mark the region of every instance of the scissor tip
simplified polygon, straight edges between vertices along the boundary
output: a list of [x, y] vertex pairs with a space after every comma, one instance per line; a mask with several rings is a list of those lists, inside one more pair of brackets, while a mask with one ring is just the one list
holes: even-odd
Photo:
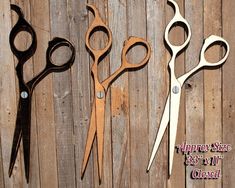
[[81, 176], [81, 180], [83, 180], [84, 176], [84, 171], [82, 171]]
[[11, 177], [13, 169], [12, 167], [9, 167], [8, 173], [9, 179]]
[[29, 182], [29, 173], [26, 173], [26, 177], [25, 175], [26, 179], [27, 185]]
[[100, 178], [99, 179], [99, 185], [101, 185], [101, 181], [102, 182]]
[[149, 169], [146, 169], [146, 173], [150, 172], [149, 171]]

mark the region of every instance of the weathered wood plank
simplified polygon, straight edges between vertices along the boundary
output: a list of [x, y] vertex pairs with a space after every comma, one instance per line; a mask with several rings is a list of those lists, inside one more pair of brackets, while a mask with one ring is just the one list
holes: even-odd
[[[189, 79], [185, 84], [186, 92], [185, 91], [186, 99], [186, 142], [190, 144], [197, 144], [204, 143], [204, 116], [203, 111], [204, 107], [203, 94], [203, 72], [201, 71], [196, 74]], [[198, 64], [198, 59], [200, 52], [201, 47], [203, 43], [203, 0], [197, 1], [189, 0], [185, 2], [185, 16], [191, 27], [192, 35], [191, 41], [189, 46], [187, 49], [185, 63], [186, 71], [188, 71]], [[186, 187], [194, 188], [199, 187], [204, 187], [204, 181], [202, 180], [196, 181], [191, 179], [190, 175], [193, 167], [187, 166], [186, 169]], [[203, 166], [199, 166], [199, 168], [203, 169]]]
[[71, 3], [71, 10], [70, 14], [71, 18], [71, 32], [70, 37], [71, 41], [75, 44], [76, 50], [76, 58], [73, 66], [72, 67], [72, 80], [73, 102], [73, 117], [74, 125], [75, 147], [76, 175], [76, 187], [94, 187], [93, 178], [93, 157], [91, 152], [91, 154], [84, 178], [81, 181], [81, 167], [86, 141], [87, 133], [89, 126], [89, 121], [91, 110], [91, 93], [90, 89], [91, 87], [90, 83], [91, 79], [89, 59], [89, 55], [85, 47], [85, 34], [88, 27], [88, 13], [86, 7], [86, 0], [81, 1], [73, 0]]
[[0, 22], [2, 23], [0, 29], [1, 32], [0, 37], [0, 44], [2, 48], [0, 51], [0, 60], [1, 64], [0, 75], [0, 121], [1, 132], [0, 130], [1, 136], [1, 169], [3, 170], [1, 174], [1, 187], [13, 187], [13, 179], [9, 179], [8, 174], [9, 161], [11, 149], [12, 139], [15, 125], [16, 111], [16, 102], [15, 73], [13, 57], [10, 49], [9, 42], [8, 34], [11, 29], [11, 21], [10, 4], [9, 0], [3, 0], [0, 5]]
[[[222, 82], [221, 73], [221, 69], [216, 69], [212, 70], [205, 70], [204, 73], [204, 112], [205, 140], [205, 144], [211, 144], [219, 141], [222, 142], [222, 111], [221, 107], [222, 101], [221, 102], [222, 97], [221, 88], [222, 87], [221, 80]], [[208, 0], [204, 2], [204, 37], [207, 37], [212, 34], [221, 36], [221, 0]], [[214, 48], [209, 50], [206, 54], [206, 58], [211, 62], [215, 62], [219, 60], [221, 55], [221, 50], [218, 46], [218, 48]], [[205, 187], [209, 187], [218, 188], [222, 187], [222, 181], [220, 177], [219, 179], [211, 181], [212, 180], [205, 180]], [[205, 169], [207, 171], [212, 171], [217, 170], [222, 168], [220, 161], [219, 164], [215, 166], [206, 166]], [[205, 154], [205, 157], [211, 157], [214, 155], [220, 155], [220, 153], [209, 153], [211, 152]]]
[[[32, 174], [32, 178], [35, 179], [34, 185], [31, 185], [31, 187], [57, 187], [58, 183], [57, 183], [56, 148], [55, 135], [55, 131], [53, 103], [53, 94], [52, 75], [48, 75], [35, 89], [35, 93], [34, 96], [36, 100], [35, 111], [36, 115], [36, 119], [37, 129], [33, 131], [37, 131], [37, 137], [31, 139], [38, 139], [38, 154], [39, 166], [35, 166], [35, 172], [40, 171], [40, 174]], [[46, 52], [50, 38], [50, 23], [49, 2], [48, 0], [38, 1], [35, 0], [31, 2], [31, 14], [32, 24], [35, 29], [37, 36], [38, 44], [37, 50], [33, 58], [34, 62], [34, 75], [38, 74], [42, 70], [43, 70], [46, 64]], [[35, 149], [31, 152], [35, 152]], [[38, 180], [37, 176], [40, 176]]]
[[[148, 88], [151, 88], [148, 93], [148, 102], [149, 134], [149, 157], [150, 157], [152, 149], [160, 123], [165, 104], [165, 102], [168, 90], [168, 72], [167, 68], [168, 64], [167, 59], [166, 49], [164, 45], [163, 38], [166, 24], [165, 11], [166, 8], [169, 9], [165, 1], [147, 0], [147, 38], [151, 44], [152, 48], [152, 54], [148, 66]], [[151, 168], [149, 172], [149, 187], [167, 187], [168, 170], [167, 169], [168, 160], [167, 143], [168, 145], [167, 136], [167, 131], [162, 141], [159, 149]]]
[[234, 187], [235, 185], [234, 181], [235, 177], [234, 171], [235, 161], [235, 148], [234, 150], [235, 142], [235, 136], [234, 138], [235, 132], [234, 126], [235, 114], [235, 99], [234, 95], [235, 91], [235, 84], [232, 83], [235, 78], [235, 73], [234, 75], [235, 65], [235, 37], [233, 33], [235, 32], [235, 20], [234, 13], [235, 1], [231, 0], [222, 1], [222, 9], [223, 13], [222, 17], [223, 29], [223, 35], [230, 45], [230, 54], [228, 59], [223, 68], [223, 106], [223, 143], [232, 144], [233, 150], [228, 153], [224, 153], [223, 166], [223, 188], [227, 188]]
[[[122, 75], [112, 84], [111, 91], [111, 96], [112, 134], [113, 171], [113, 188], [124, 187], [130, 187], [130, 143], [129, 120], [129, 109], [128, 78], [128, 74], [127, 72]], [[124, 1], [113, 0], [115, 1], [109, 1], [108, 7], [109, 15], [109, 25], [112, 31], [113, 35], [113, 42], [112, 49], [110, 57], [110, 65], [111, 73], [118, 69], [121, 64], [121, 54], [123, 43], [127, 38], [127, 28], [126, 26], [127, 22], [126, 17], [127, 1], [123, 0]]]
[[[130, 136], [131, 158], [131, 186], [136, 188], [141, 187], [148, 187], [148, 175], [146, 172], [146, 166], [148, 162], [148, 98], [148, 87], [147, 89], [148, 67], [147, 66], [137, 71], [129, 72], [129, 96], [130, 112], [129, 116], [130, 120]], [[138, 0], [134, 1], [127, 1], [127, 17], [128, 19], [127, 24], [128, 32], [128, 36], [136, 36], [146, 38], [147, 34], [146, 27], [147, 20], [146, 19], [146, 10], [145, 1]], [[137, 47], [130, 51], [129, 61], [132, 63], [137, 63], [142, 59], [145, 54], [143, 47]]]
[[[59, 183], [58, 187], [75, 187], [76, 183], [75, 170], [74, 137], [73, 109], [72, 108], [73, 100], [72, 96], [71, 75], [71, 70], [69, 70], [64, 72], [53, 75], [54, 95], [55, 124], [56, 128], [57, 155], [58, 179]], [[71, 2], [66, 0], [60, 1], [50, 0], [50, 6], [51, 28], [51, 36], [56, 37], [54, 36], [64, 37], [68, 39], [70, 38], [71, 18], [70, 16], [71, 12]], [[60, 51], [61, 53], [56, 53], [55, 61], [60, 62], [66, 62], [69, 55], [67, 51]]]
[[3, 164], [2, 151], [1, 138], [0, 140], [0, 149], [1, 153], [0, 158], [0, 186], [3, 188], [5, 187], [4, 180], [4, 173]]

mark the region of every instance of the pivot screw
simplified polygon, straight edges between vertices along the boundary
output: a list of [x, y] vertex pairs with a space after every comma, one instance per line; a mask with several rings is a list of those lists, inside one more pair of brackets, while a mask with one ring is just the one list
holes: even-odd
[[179, 92], [179, 87], [178, 86], [174, 86], [172, 89], [172, 91], [174, 94], [178, 94]]
[[21, 98], [26, 99], [28, 97], [28, 93], [26, 91], [22, 91], [21, 94]]
[[102, 99], [104, 96], [104, 92], [102, 91], [97, 92], [97, 95], [96, 95], [98, 99]]

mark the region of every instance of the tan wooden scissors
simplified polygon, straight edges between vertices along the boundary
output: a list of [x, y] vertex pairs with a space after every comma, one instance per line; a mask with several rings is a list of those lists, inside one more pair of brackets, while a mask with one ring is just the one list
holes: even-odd
[[[103, 157], [104, 125], [105, 115], [105, 107], [106, 95], [109, 87], [114, 80], [123, 72], [128, 69], [133, 69], [142, 67], [147, 64], [151, 53], [151, 49], [149, 43], [143, 39], [136, 37], [131, 37], [127, 40], [124, 43], [121, 56], [122, 63], [120, 67], [109, 77], [103, 81], [99, 81], [98, 75], [98, 71], [97, 69], [102, 57], [106, 55], [109, 51], [111, 47], [112, 43], [112, 35], [109, 27], [105, 25], [100, 16], [98, 11], [95, 6], [91, 5], [86, 6], [91, 10], [94, 15], [94, 19], [86, 34], [86, 46], [90, 51], [93, 57], [94, 61], [92, 66], [91, 71], [93, 75], [94, 85], [94, 98], [89, 130], [88, 133], [87, 140], [82, 168], [81, 177], [83, 178], [88, 161], [92, 146], [95, 136], [97, 136], [98, 158], [98, 170], [99, 180], [101, 184], [102, 169]], [[147, 51], [146, 50], [146, 55], [142, 61], [138, 64], [132, 64], [127, 61], [126, 55], [130, 49], [137, 45], [141, 45], [145, 47]], [[103, 49], [93, 49], [90, 44], [90, 38], [93, 32], [98, 29], [106, 32], [108, 36], [108, 41], [106, 45]]]
[[[155, 156], [160, 144], [169, 121], [170, 121], [169, 134], [170, 134], [169, 139], [169, 149], [170, 147], [169, 154], [169, 176], [171, 175], [173, 163], [174, 150], [176, 138], [177, 127], [178, 121], [180, 100], [181, 94], [181, 88], [186, 80], [192, 75], [200, 69], [204, 67], [210, 67], [222, 65], [228, 57], [230, 49], [228, 43], [222, 38], [218, 36], [212, 35], [205, 40], [201, 50], [199, 64], [191, 70], [178, 78], [176, 78], [175, 71], [175, 61], [178, 54], [189, 44], [191, 37], [191, 31], [188, 22], [184, 19], [180, 13], [179, 8], [176, 2], [172, 0], [168, 0], [173, 6], [175, 10], [175, 14], [173, 18], [167, 26], [165, 32], [165, 40], [171, 51], [172, 56], [170, 61], [168, 65], [170, 70], [170, 92], [168, 96], [158, 132], [154, 145], [147, 169], [148, 172], [150, 168]], [[183, 44], [179, 46], [173, 45], [169, 40], [169, 33], [171, 29], [175, 24], [180, 22], [185, 25], [187, 29], [187, 38]], [[205, 55], [206, 50], [213, 45], [218, 43], [223, 44], [226, 50], [224, 57], [219, 61], [215, 63], [211, 63], [206, 60]]]

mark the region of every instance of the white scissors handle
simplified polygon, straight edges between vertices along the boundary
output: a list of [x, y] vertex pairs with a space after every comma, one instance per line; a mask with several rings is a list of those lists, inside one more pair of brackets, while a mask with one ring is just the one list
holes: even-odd
[[[183, 85], [186, 80], [192, 75], [200, 69], [204, 67], [214, 67], [222, 65], [227, 59], [230, 52], [230, 47], [227, 41], [221, 37], [215, 35], [211, 35], [205, 40], [201, 50], [200, 56], [200, 60], [197, 66], [195, 67], [191, 70], [185, 74], [179, 77], [178, 80], [181, 85]], [[206, 50], [212, 46], [214, 44], [215, 44], [218, 43], [224, 44], [224, 45], [226, 52], [222, 59], [217, 62], [213, 63], [210, 62], [206, 60], [205, 55]]]
[[[166, 28], [165, 31], [164, 37], [167, 44], [170, 48], [172, 52], [174, 58], [174, 54], [175, 56], [189, 44], [191, 37], [191, 30], [188, 22], [184, 19], [180, 13], [179, 8], [176, 2], [172, 0], [168, 0], [168, 2], [172, 3], [173, 7], [175, 11], [175, 14], [173, 18], [169, 23]], [[169, 34], [171, 29], [176, 23], [182, 23], [186, 26], [187, 30], [186, 29], [187, 34], [187, 38], [182, 45], [178, 46], [175, 45], [170, 42], [169, 38]]]

